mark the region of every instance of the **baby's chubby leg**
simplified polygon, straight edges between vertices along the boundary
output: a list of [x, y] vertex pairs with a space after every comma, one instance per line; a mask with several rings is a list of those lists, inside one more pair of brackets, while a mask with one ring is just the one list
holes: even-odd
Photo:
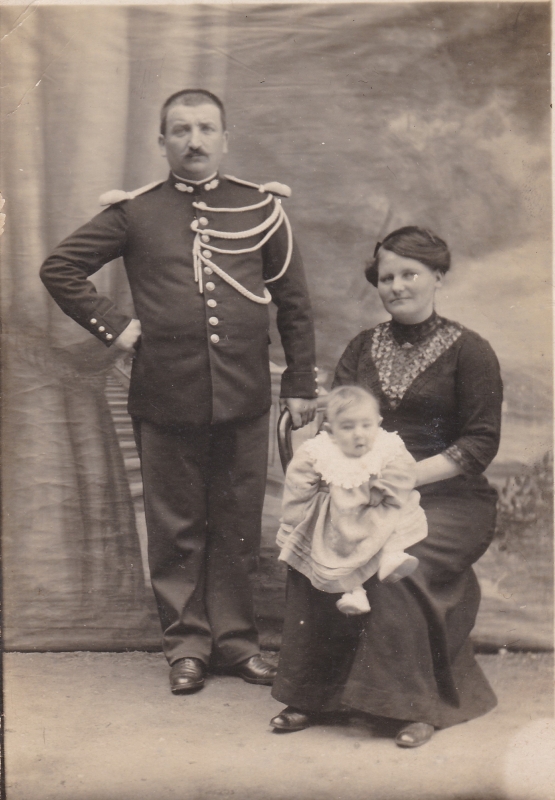
[[368, 613], [371, 609], [366, 592], [362, 586], [358, 586], [351, 591], [343, 594], [336, 603], [337, 608], [343, 613], [348, 616]]

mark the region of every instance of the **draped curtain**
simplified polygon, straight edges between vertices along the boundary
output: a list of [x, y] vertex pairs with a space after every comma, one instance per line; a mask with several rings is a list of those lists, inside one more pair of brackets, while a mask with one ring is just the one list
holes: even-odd
[[[501, 454], [503, 463], [534, 460], [551, 446], [550, 301], [549, 3], [357, 3], [149, 6], [1, 6], [3, 157], [0, 189], [5, 199], [6, 229], [2, 238], [4, 536], [3, 540], [5, 641], [9, 648], [156, 646], [160, 637], [150, 588], [146, 588], [131, 495], [103, 387], [117, 356], [64, 315], [49, 298], [37, 275], [41, 263], [53, 246], [99, 210], [98, 195], [110, 189], [131, 190], [165, 177], [168, 166], [157, 151], [158, 109], [167, 96], [180, 88], [202, 86], [223, 97], [228, 111], [230, 150], [223, 171], [260, 182], [276, 180], [292, 185], [293, 195], [286, 203], [305, 261], [315, 312], [320, 366], [331, 371], [349, 338], [385, 317], [375, 293], [364, 281], [362, 267], [380, 237], [402, 223], [429, 226], [452, 245], [455, 266], [438, 309], [488, 338], [501, 358], [508, 403]], [[124, 310], [132, 307], [122, 263], [112, 263], [93, 278]], [[273, 331], [272, 360], [284, 359]]]
[[[4, 391], [4, 603], [5, 643], [8, 648], [134, 647], [158, 644], [160, 636], [151, 591], [145, 584], [132, 501], [123, 461], [104, 392], [106, 377], [117, 356], [64, 315], [53, 303], [38, 280], [38, 268], [51, 247], [98, 211], [98, 196], [108, 188], [135, 187], [165, 176], [166, 169], [154, 146], [157, 133], [156, 104], [178, 87], [203, 83], [223, 95], [225, 76], [203, 60], [202, 38], [210, 36], [212, 13], [209, 7], [181, 9], [179, 29], [171, 8], [157, 13], [140, 9], [52, 7], [31, 13], [15, 8], [3, 9], [3, 33], [13, 29], [5, 41], [3, 79], [8, 88], [1, 105], [5, 116], [2, 184], [7, 222], [3, 243]], [[112, 263], [94, 277], [95, 285], [129, 311], [133, 306], [121, 263]], [[164, 59], [155, 51], [164, 41]]]

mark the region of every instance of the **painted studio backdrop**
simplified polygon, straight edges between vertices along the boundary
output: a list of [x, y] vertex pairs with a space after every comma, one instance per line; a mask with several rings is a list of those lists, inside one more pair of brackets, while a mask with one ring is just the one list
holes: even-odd
[[[490, 473], [502, 493], [498, 538], [478, 567], [484, 602], [474, 637], [491, 646], [549, 646], [550, 564], [551, 331], [549, 102], [550, 21], [548, 3], [364, 4], [2, 7], [2, 91], [3, 153], [1, 185], [8, 221], [2, 238], [4, 391], [4, 613], [6, 646], [13, 649], [86, 649], [157, 646], [160, 634], [144, 566], [144, 536], [140, 476], [125, 410], [126, 364], [56, 308], [37, 277], [40, 264], [55, 244], [98, 211], [98, 195], [110, 189], [133, 189], [165, 177], [167, 167], [157, 149], [158, 109], [168, 95], [184, 87], [204, 87], [222, 96], [227, 106], [231, 146], [223, 171], [254, 181], [277, 180], [291, 185], [294, 194], [285, 203], [303, 254], [315, 309], [320, 369], [329, 376], [350, 337], [384, 319], [375, 291], [363, 279], [363, 265], [378, 238], [404, 223], [433, 228], [453, 248], [454, 268], [441, 294], [439, 312], [462, 322], [489, 340], [500, 357], [506, 389], [502, 447]], [[279, 469], [272, 449], [257, 600], [267, 645], [277, 641], [284, 578], [273, 545], [279, 511]], [[132, 306], [122, 265], [114, 262], [93, 279], [127, 310]], [[277, 372], [283, 358], [275, 335], [272, 356]]]

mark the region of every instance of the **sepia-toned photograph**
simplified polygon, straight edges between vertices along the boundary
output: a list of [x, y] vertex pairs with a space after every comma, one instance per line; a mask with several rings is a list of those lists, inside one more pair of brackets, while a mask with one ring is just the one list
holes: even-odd
[[2, 413], [2, 799], [25, 800], [555, 800], [555, 733], [553, 685], [553, 468], [551, 6], [550, 2], [332, 2], [18, 3], [2, 0], [0, 10]]

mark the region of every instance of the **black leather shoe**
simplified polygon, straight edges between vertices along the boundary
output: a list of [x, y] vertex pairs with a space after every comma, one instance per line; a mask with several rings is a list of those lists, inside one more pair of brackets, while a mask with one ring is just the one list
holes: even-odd
[[430, 724], [418, 722], [413, 722], [403, 727], [398, 733], [395, 738], [396, 745], [403, 748], [415, 748], [421, 746], [430, 740], [434, 732], [434, 727]]
[[199, 690], [204, 686], [206, 669], [204, 663], [199, 659], [191, 657], [179, 659], [172, 665], [170, 673], [170, 685], [172, 693], [177, 694], [193, 692]]
[[277, 673], [277, 668], [264, 660], [261, 655], [254, 655], [233, 669], [233, 674], [237, 675], [247, 682], [252, 684], [263, 685], [272, 685]]
[[282, 712], [271, 720], [270, 724], [276, 731], [285, 732], [291, 732], [303, 730], [310, 725], [310, 720], [307, 714], [299, 710], [292, 707], [286, 707]]

